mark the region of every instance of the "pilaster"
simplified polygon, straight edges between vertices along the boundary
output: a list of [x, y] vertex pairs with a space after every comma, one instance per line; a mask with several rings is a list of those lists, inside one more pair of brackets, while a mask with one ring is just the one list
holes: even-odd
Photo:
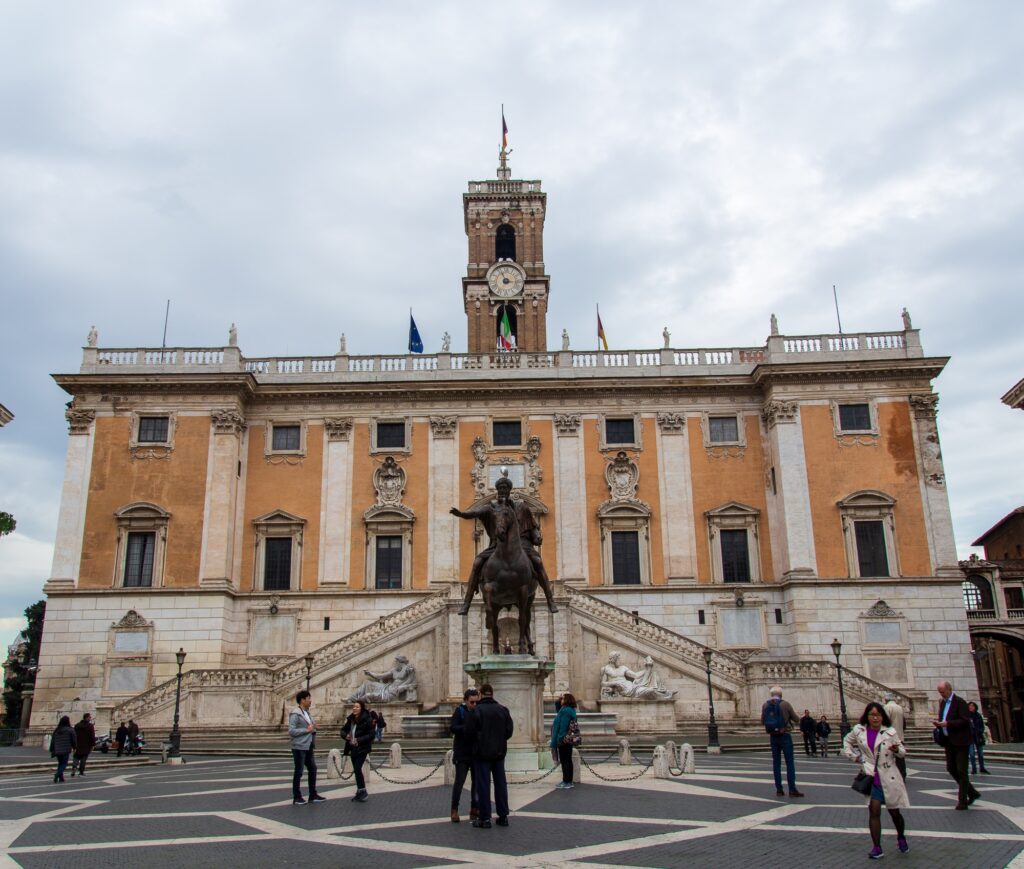
[[428, 580], [431, 584], [458, 581], [459, 521], [448, 511], [458, 503], [458, 434], [457, 417], [430, 417], [431, 433], [429, 443], [429, 482], [430, 512], [428, 518]]
[[351, 497], [352, 463], [351, 439], [352, 420], [348, 418], [327, 418], [324, 425], [325, 449], [325, 476], [321, 521], [323, 553], [322, 566], [318, 580], [321, 587], [342, 587], [348, 585], [351, 556]]
[[242, 415], [235, 410], [214, 410], [211, 415], [211, 436], [204, 508], [204, 520], [200, 572], [200, 586], [210, 588], [227, 588], [238, 587], [233, 578], [236, 513], [238, 502], [240, 443], [245, 424]]
[[50, 579], [47, 585], [54, 584], [76, 586], [78, 581], [94, 441], [94, 427], [95, 411], [72, 409], [65, 411], [69, 427], [69, 435], [56, 538]]
[[555, 504], [558, 521], [557, 546], [557, 578], [570, 582], [581, 582], [586, 578], [587, 526], [584, 456], [579, 414], [555, 414]]
[[665, 574], [669, 584], [687, 584], [696, 580], [696, 547], [689, 445], [685, 427], [686, 419], [683, 413], [658, 413], [656, 440], [659, 466], [662, 470], [659, 481], [662, 510], [662, 533]]
[[936, 575], [955, 575], [959, 573], [953, 528], [937, 426], [938, 394], [910, 395], [909, 402], [913, 419], [913, 428], [918, 468], [932, 569]]

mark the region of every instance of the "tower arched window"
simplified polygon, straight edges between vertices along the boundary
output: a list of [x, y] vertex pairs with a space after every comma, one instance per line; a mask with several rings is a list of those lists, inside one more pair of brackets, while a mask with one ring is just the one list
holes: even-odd
[[[498, 306], [496, 310], [496, 324], [495, 346], [500, 351], [507, 351], [519, 349], [517, 335], [518, 329], [516, 308], [511, 304], [506, 303]], [[504, 324], [507, 317], [508, 325], [508, 336], [506, 337]]]
[[994, 601], [991, 586], [984, 577], [974, 574], [967, 577], [962, 584], [962, 588], [965, 607], [968, 611], [987, 610], [994, 610]]
[[501, 260], [505, 259], [515, 261], [516, 259], [516, 244], [514, 228], [509, 224], [503, 224], [498, 227], [495, 242], [495, 260]]

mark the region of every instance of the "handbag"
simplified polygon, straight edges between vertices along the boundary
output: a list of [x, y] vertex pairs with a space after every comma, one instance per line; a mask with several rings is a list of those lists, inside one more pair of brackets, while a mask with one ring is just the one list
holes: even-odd
[[[874, 774], [870, 775], [860, 770], [851, 784], [852, 789], [865, 796], [870, 796], [874, 783]], [[881, 741], [881, 733], [879, 733], [878, 739], [873, 756], [874, 766], [877, 768], [878, 757], [877, 746]]]
[[566, 734], [562, 737], [561, 744], [576, 747], [582, 745], [582, 736], [576, 719], [571, 719], [568, 724]]

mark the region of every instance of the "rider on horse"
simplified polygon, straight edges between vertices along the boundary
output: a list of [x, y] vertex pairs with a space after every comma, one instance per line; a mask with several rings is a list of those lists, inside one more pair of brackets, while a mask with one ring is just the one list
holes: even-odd
[[494, 529], [494, 518], [496, 510], [507, 504], [515, 511], [523, 548], [533, 567], [534, 575], [545, 594], [549, 611], [553, 613], [559, 611], [553, 600], [551, 584], [539, 554], [533, 546], [541, 544], [540, 531], [527, 504], [514, 501], [511, 496], [512, 482], [507, 476], [501, 476], [495, 483], [496, 499], [465, 512], [453, 507], [449, 513], [464, 519], [479, 519], [488, 533], [489, 546], [477, 555], [470, 574], [465, 600], [458, 612], [461, 616], [468, 614], [472, 600], [477, 591], [483, 566], [495, 550]]

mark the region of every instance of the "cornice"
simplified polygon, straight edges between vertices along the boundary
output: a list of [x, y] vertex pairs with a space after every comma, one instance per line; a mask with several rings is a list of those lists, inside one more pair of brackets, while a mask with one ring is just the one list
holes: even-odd
[[756, 366], [751, 375], [752, 382], [763, 387], [784, 383], [843, 382], [856, 382], [868, 380], [895, 380], [909, 377], [932, 380], [942, 372], [950, 357], [926, 357], [921, 358], [882, 360], [857, 360], [797, 363], [788, 362], [780, 364], [762, 363]]
[[259, 386], [253, 374], [247, 372], [229, 373], [180, 373], [140, 374], [136, 373], [100, 374], [51, 374], [57, 384], [69, 394], [75, 396], [83, 393], [100, 391], [111, 394], [129, 392], [133, 394], [187, 394], [206, 393], [233, 394], [244, 402], [252, 399], [257, 393]]

